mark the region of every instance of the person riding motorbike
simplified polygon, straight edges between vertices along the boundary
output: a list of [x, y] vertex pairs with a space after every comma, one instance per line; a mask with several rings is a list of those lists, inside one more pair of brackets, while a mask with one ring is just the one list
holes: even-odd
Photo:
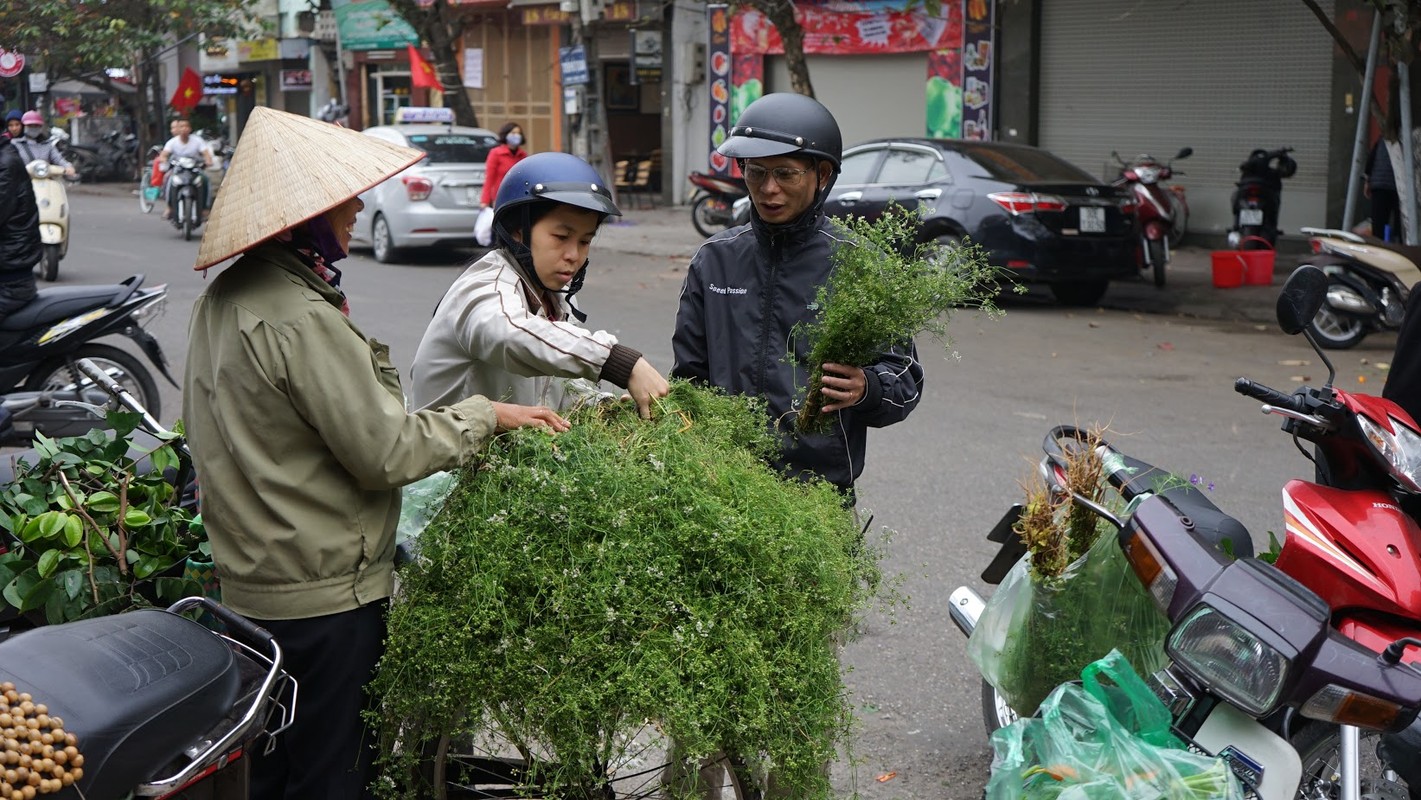
[[38, 160], [63, 168], [66, 176], [72, 177], [76, 175], [75, 167], [60, 153], [58, 148], [48, 135], [48, 130], [43, 117], [39, 112], [33, 110], [24, 113], [21, 117], [23, 136], [15, 139], [12, 130], [11, 135], [14, 145], [20, 152], [25, 164]]
[[[201, 137], [193, 133], [191, 122], [181, 117], [170, 122], [170, 131], [172, 135], [160, 153], [160, 168], [164, 174], [164, 188], [165, 208], [162, 219], [171, 219], [172, 206], [168, 204], [172, 162], [174, 158], [188, 157], [202, 160], [206, 168], [211, 168], [214, 164], [211, 149]], [[201, 216], [205, 221], [209, 212], [209, 192], [207, 183], [204, 179], [201, 183]]]

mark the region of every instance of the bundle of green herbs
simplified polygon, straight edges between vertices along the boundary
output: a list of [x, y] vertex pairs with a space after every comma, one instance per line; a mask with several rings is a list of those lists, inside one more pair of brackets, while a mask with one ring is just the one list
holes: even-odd
[[97, 429], [81, 436], [54, 439], [37, 434], [33, 454], [19, 458], [13, 480], [0, 491], [0, 525], [8, 534], [8, 551], [0, 555], [0, 594], [8, 606], [52, 624], [172, 602], [184, 596], [203, 594], [203, 585], [182, 576], [188, 558], [210, 561], [210, 548], [199, 526], [194, 527], [165, 471], [179, 466], [179, 458], [166, 438], [140, 448], [134, 436], [141, 419], [137, 414], [111, 411], [106, 421], [112, 432]]
[[821, 412], [822, 363], [834, 363], [861, 366], [874, 363], [885, 350], [925, 332], [948, 347], [947, 324], [952, 308], [978, 308], [992, 314], [1000, 313], [993, 303], [999, 271], [988, 265], [981, 247], [970, 244], [948, 245], [918, 241], [922, 213], [893, 205], [877, 221], [855, 216], [840, 221], [847, 239], [833, 250], [833, 269], [829, 281], [820, 288], [815, 299], [820, 311], [816, 322], [797, 331], [808, 346], [808, 363], [814, 366], [795, 425], [799, 433], [827, 431], [828, 419]]
[[[1135, 575], [1116, 544], [1113, 527], [1067, 495], [1052, 491], [1038, 478], [1026, 485], [1027, 500], [1015, 528], [1029, 552], [995, 592], [968, 650], [988, 680], [1018, 713], [1031, 714], [1055, 687], [1078, 676], [1082, 668], [1117, 648], [1146, 675], [1163, 665], [1162, 643], [1169, 625]], [[1098, 447], [1103, 432], [1093, 429], [1083, 442], [1065, 450], [1064, 486], [1096, 504], [1108, 506], [1119, 497], [1111, 493], [1104, 480], [1104, 467]]]
[[477, 462], [458, 471], [458, 484], [418, 541], [419, 559], [401, 572], [401, 590], [390, 611], [388, 645], [372, 691], [382, 704], [373, 716], [384, 731], [382, 790], [392, 796], [418, 796], [408, 780], [419, 758], [441, 735], [465, 743], [495, 739], [537, 762], [528, 780], [549, 796], [593, 796], [610, 766], [646, 743], [628, 739], [650, 723], [689, 760], [721, 751], [741, 755], [759, 772], [773, 767], [777, 782], [796, 798], [831, 797], [822, 765], [833, 758], [852, 721], [835, 650], [879, 585], [878, 550], [867, 545], [842, 497], [828, 484], [784, 480], [763, 462], [774, 446], [761, 404], [676, 382], [671, 394], [656, 405], [653, 421], [640, 421], [630, 404], [605, 404], [571, 412], [572, 430], [555, 436], [536, 430], [519, 430], [496, 438]]

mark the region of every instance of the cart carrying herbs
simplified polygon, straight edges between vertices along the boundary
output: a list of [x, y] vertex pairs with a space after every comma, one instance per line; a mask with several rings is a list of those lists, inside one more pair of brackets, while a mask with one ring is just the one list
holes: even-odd
[[388, 644], [374, 687], [387, 796], [443, 797], [438, 784], [455, 781], [462, 757], [483, 750], [517, 765], [506, 779], [539, 792], [509, 796], [604, 797], [609, 781], [636, 780], [655, 786], [673, 740], [685, 762], [720, 751], [741, 756], [748, 775], [772, 768], [790, 797], [828, 798], [828, 777], [821, 771], [849, 730], [851, 714], [835, 650], [879, 584], [878, 556], [831, 485], [784, 480], [764, 464], [774, 444], [764, 410], [754, 401], [674, 382], [672, 393], [655, 405], [653, 421], [641, 421], [630, 404], [606, 404], [571, 411], [572, 430], [555, 436], [531, 428], [495, 438], [479, 460], [456, 473], [456, 485], [418, 541], [418, 558], [401, 571], [401, 589], [390, 610]]

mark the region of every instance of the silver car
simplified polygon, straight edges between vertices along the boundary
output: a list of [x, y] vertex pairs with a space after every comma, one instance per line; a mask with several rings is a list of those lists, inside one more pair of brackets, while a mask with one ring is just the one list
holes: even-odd
[[498, 144], [496, 134], [486, 129], [435, 123], [410, 123], [367, 128], [363, 133], [392, 143], [425, 151], [426, 158], [360, 195], [366, 206], [357, 217], [352, 243], [370, 246], [377, 261], [387, 263], [398, 259], [400, 249], [441, 245], [475, 246], [474, 227], [480, 210], [486, 159], [490, 150]]

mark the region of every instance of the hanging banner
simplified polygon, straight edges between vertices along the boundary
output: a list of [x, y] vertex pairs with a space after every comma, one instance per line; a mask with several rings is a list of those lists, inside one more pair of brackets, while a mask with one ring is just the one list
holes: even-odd
[[331, 6], [335, 16], [342, 49], [348, 50], [396, 49], [412, 44], [418, 46], [421, 39], [411, 26], [383, 0], [331, 0]]
[[722, 4], [709, 4], [707, 8], [709, 33], [706, 74], [710, 96], [710, 149], [709, 160], [710, 170], [714, 175], [725, 176], [730, 174], [731, 160], [716, 151], [729, 135], [730, 119], [731, 43], [729, 6]]
[[962, 83], [961, 46], [931, 52], [928, 57], [926, 93], [926, 135], [931, 138], [959, 138], [962, 134]]
[[[794, 12], [804, 31], [803, 49], [806, 54], [826, 54], [837, 55], [898, 53], [936, 50], [961, 40], [961, 1], [948, 0], [938, 4], [935, 13], [925, 3], [908, 0], [881, 0], [877, 2], [850, 2], [846, 0], [811, 0], [795, 4]], [[765, 16], [758, 11], [744, 7], [735, 16], [731, 49], [736, 53], [782, 54], [783, 45], [778, 32]], [[951, 30], [954, 17], [958, 28]]]
[[993, 21], [995, 0], [967, 0], [962, 52], [962, 137], [971, 140], [987, 140], [991, 138], [991, 111], [994, 55]]

